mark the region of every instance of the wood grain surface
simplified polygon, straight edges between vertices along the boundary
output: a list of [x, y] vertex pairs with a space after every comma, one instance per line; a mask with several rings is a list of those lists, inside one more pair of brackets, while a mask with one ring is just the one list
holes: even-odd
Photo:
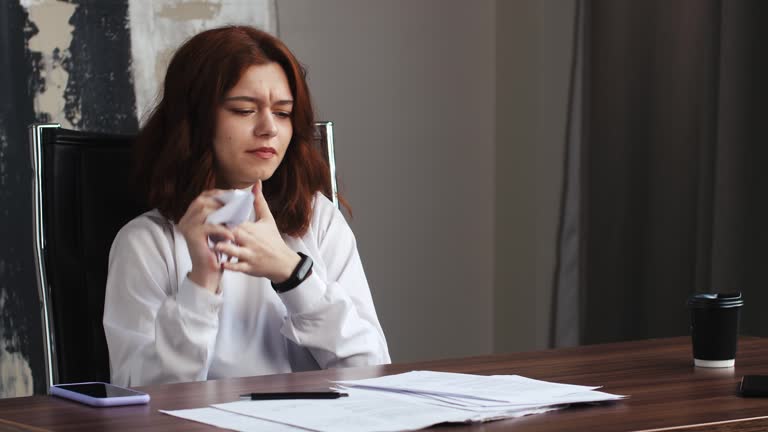
[[108, 431], [203, 431], [215, 428], [162, 414], [158, 410], [197, 408], [211, 404], [238, 400], [239, 394], [258, 391], [313, 390], [326, 388], [328, 380], [365, 378], [414, 370], [432, 370], [482, 374], [517, 374], [533, 378], [573, 384], [603, 386], [604, 391], [631, 396], [623, 401], [606, 404], [576, 406], [545, 414], [473, 425], [441, 425], [431, 429], [455, 432], [462, 430], [485, 431], [507, 430], [522, 431], [687, 431], [749, 431], [768, 430], [768, 398], [740, 398], [737, 391], [741, 376], [748, 374], [768, 374], [768, 339], [745, 337], [740, 340], [735, 369], [700, 369], [692, 366], [689, 338], [675, 338], [586, 346], [564, 349], [401, 364], [187, 383], [138, 387], [151, 395], [151, 403], [145, 406], [93, 408], [66, 400], [44, 396], [0, 400], [0, 430]]

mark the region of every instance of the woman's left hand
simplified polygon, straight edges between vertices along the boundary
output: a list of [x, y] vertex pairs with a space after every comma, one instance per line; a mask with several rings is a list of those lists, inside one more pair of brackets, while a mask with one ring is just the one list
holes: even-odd
[[235, 237], [235, 244], [221, 242], [216, 245], [215, 250], [237, 259], [236, 263], [224, 262], [222, 267], [226, 270], [237, 271], [257, 277], [265, 277], [276, 283], [281, 283], [288, 279], [300, 261], [300, 256], [286, 245], [278, 230], [273, 216], [263, 195], [261, 180], [253, 186], [255, 222], [244, 222], [232, 230]]

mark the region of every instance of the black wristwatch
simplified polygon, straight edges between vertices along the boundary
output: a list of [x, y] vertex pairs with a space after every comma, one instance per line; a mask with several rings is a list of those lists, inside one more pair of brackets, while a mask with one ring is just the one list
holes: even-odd
[[302, 258], [291, 274], [288, 279], [280, 283], [276, 283], [272, 282], [273, 289], [278, 293], [283, 293], [291, 290], [299, 285], [311, 275], [313, 264], [312, 259], [304, 253], [298, 252], [298, 255]]

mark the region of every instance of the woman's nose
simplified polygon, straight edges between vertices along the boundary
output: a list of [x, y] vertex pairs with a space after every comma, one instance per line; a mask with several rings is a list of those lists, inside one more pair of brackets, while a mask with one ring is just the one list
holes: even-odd
[[271, 110], [262, 110], [257, 117], [257, 121], [254, 127], [254, 131], [255, 135], [262, 137], [273, 137], [277, 135], [277, 126], [273, 115]]

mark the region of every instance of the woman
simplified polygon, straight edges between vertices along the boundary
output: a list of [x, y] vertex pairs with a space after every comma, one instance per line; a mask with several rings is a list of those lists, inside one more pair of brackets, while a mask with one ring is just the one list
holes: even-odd
[[[130, 386], [389, 363], [388, 347], [375, 311], [352, 232], [335, 206], [321, 193], [329, 182], [327, 164], [312, 146], [314, 115], [303, 70], [283, 43], [266, 33], [249, 27], [226, 27], [200, 33], [181, 46], [169, 64], [162, 98], [138, 136], [136, 148], [137, 179], [152, 210], [129, 222], [116, 236], [110, 254], [103, 323], [108, 344], [113, 384]], [[233, 228], [204, 222], [223, 203], [215, 197], [228, 189], [246, 190], [255, 196], [250, 219]], [[212, 249], [208, 238], [220, 240]]]

